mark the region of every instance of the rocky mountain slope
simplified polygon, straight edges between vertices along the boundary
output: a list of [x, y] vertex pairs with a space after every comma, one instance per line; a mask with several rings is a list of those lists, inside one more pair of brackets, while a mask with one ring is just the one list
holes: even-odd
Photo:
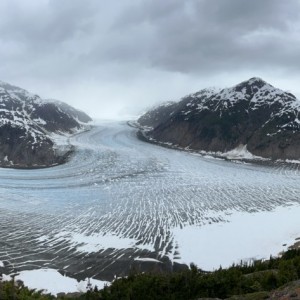
[[[142, 133], [144, 138], [151, 141], [189, 149], [207, 151], [217, 153], [223, 153], [242, 150], [246, 153], [270, 159], [300, 159], [300, 121], [298, 117], [300, 112], [300, 103], [294, 95], [276, 88], [259, 78], [252, 78], [233, 87], [220, 90], [214, 89], [205, 89], [185, 97], [175, 104], [158, 107], [148, 112], [138, 120], [139, 125], [143, 127]], [[167, 115], [164, 113], [168, 109]]]
[[170, 102], [163, 103], [163, 104], [153, 108], [141, 116], [138, 121], [139, 125], [143, 126], [144, 127], [149, 127], [149, 130], [150, 129], [157, 126], [161, 123], [168, 119], [171, 113], [175, 110], [177, 106], [177, 102], [168, 101]]
[[49, 100], [43, 100], [37, 95], [32, 94], [21, 88], [0, 81], [0, 167], [7, 167], [29, 168], [55, 165], [64, 162], [69, 153], [70, 149], [61, 149], [55, 142], [54, 135], [65, 135], [72, 134], [84, 129], [87, 123], [92, 119], [84, 113], [75, 109], [68, 105], [61, 102]]

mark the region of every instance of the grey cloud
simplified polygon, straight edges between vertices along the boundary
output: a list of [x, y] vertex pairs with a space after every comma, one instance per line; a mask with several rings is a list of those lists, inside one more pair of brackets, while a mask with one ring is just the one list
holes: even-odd
[[258, 28], [285, 28], [288, 20], [297, 19], [299, 15], [299, 1], [295, 0], [289, 1], [288, 5], [285, 1], [275, 0], [248, 1], [246, 0], [227, 0], [225, 1], [198, 1], [197, 5], [200, 10], [205, 13], [207, 17], [220, 25], [243, 30], [252, 30]]
[[[12, 1], [16, 5], [9, 5], [8, 12], [1, 18], [0, 41], [17, 41], [23, 45], [25, 57], [35, 59], [46, 58], [56, 64], [63, 60], [67, 66], [77, 60], [79, 69], [94, 68], [112, 62], [139, 64], [143, 67], [150, 67], [174, 72], [195, 73], [216, 72], [220, 68], [238, 68], [268, 66], [288, 67], [286, 63], [290, 64], [290, 57], [297, 58], [299, 38], [294, 38], [287, 43], [286, 36], [290, 36], [294, 23], [298, 23], [300, 8], [299, 1], [290, 0], [288, 6], [283, 0], [213, 0], [163, 0], [141, 0], [125, 1], [120, 5], [107, 1], [52, 0], [41, 2], [38, 9], [26, 9], [26, 5], [18, 9], [17, 1]], [[272, 54], [262, 58], [271, 49]]]
[[[297, 78], [300, 67], [299, 59], [300, 47], [300, 1], [296, 0], [283, 1], [279, 0], [129, 0], [118, 1], [80, 0], [1, 0], [0, 5], [0, 79], [21, 82], [36, 82], [39, 87], [43, 81], [47, 85], [62, 91], [64, 95], [72, 95], [68, 91], [84, 82], [90, 98], [108, 98], [109, 91], [105, 88], [105, 97], [100, 90], [100, 86], [112, 87], [120, 91], [123, 101], [133, 106], [140, 101], [140, 95], [149, 95], [147, 82], [151, 82], [151, 89], [158, 82], [162, 82], [157, 89], [157, 95], [152, 94], [153, 98], [173, 96], [174, 86], [167, 87], [169, 82], [176, 83], [178, 90], [190, 92], [195, 82], [206, 82], [226, 73], [231, 75], [237, 82], [246, 78], [239, 78], [241, 74], [260, 75], [278, 73]], [[76, 98], [76, 94], [71, 97], [70, 101]], [[121, 101], [119, 94], [116, 103]], [[154, 82], [153, 73], [157, 77]], [[164, 84], [168, 93], [163, 89]]]
[[[293, 40], [286, 41], [286, 37], [289, 37], [293, 30], [293, 23], [298, 23], [300, 8], [299, 1], [291, 1], [288, 6], [285, 2], [278, 0], [256, 0], [252, 1], [242, 0], [229, 0], [225, 1], [165, 1], [171, 4], [171, 10], [165, 13], [164, 17], [158, 17], [167, 5], [151, 1], [144, 1], [137, 6], [135, 10], [131, 9], [125, 12], [125, 17], [121, 15], [121, 20], [136, 20], [132, 23], [124, 22], [123, 26], [117, 21], [118, 26], [124, 31], [128, 30], [129, 34], [136, 27], [147, 23], [153, 34], [145, 37], [141, 34], [136, 36], [138, 41], [147, 43], [147, 38], [151, 38], [151, 46], [148, 50], [147, 57], [151, 64], [158, 68], [188, 73], [193, 72], [216, 72], [221, 67], [231, 69], [250, 67], [271, 67], [287, 68], [291, 62], [299, 57], [298, 50], [299, 38], [297, 37]], [[146, 54], [137, 43], [134, 54], [135, 60]], [[121, 43], [120, 47], [124, 50], [131, 45]], [[120, 58], [125, 51], [120, 51]], [[149, 4], [152, 9], [148, 8]]]
[[1, 16], [0, 29], [1, 38], [10, 39], [17, 39], [29, 45], [34, 43], [41, 44], [48, 44], [58, 43], [71, 38], [77, 33], [81, 31], [86, 32], [89, 30], [89, 20], [90, 16], [93, 12], [92, 0], [85, 5], [83, 1], [75, 0], [58, 1], [54, 0], [37, 2], [38, 1], [32, 1], [38, 4], [34, 7], [28, 7], [25, 5], [18, 5], [19, 1], [13, 0], [7, 6], [7, 11]]

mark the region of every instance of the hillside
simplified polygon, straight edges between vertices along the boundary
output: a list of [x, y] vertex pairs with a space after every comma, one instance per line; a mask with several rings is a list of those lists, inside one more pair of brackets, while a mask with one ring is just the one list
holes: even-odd
[[[175, 104], [157, 107], [143, 115], [138, 121], [139, 125], [143, 127], [142, 133], [147, 140], [182, 148], [219, 153], [225, 153], [233, 150], [248, 152], [255, 156], [273, 159], [300, 159], [299, 149], [300, 143], [300, 121], [298, 117], [300, 110], [300, 103], [294, 95], [276, 88], [259, 78], [252, 78], [233, 87], [220, 90], [214, 89], [205, 89], [185, 97]], [[168, 115], [163, 113], [168, 109]]]
[[87, 122], [91, 121], [91, 118], [84, 113], [75, 109], [68, 105], [61, 102], [55, 101], [43, 100], [37, 95], [32, 94], [21, 88], [0, 81], [0, 167], [6, 167], [23, 168], [42, 167], [55, 165], [64, 162], [71, 149], [61, 148], [57, 145], [53, 136], [58, 135], [66, 136], [84, 130]]

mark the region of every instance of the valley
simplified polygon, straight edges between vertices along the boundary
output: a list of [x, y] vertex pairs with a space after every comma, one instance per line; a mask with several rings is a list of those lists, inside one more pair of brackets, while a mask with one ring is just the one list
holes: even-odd
[[[50, 168], [30, 170], [0, 169], [0, 260], [3, 264], [0, 268], [6, 275], [19, 271], [46, 268], [54, 269], [79, 280], [89, 277], [110, 281], [116, 276], [125, 276], [133, 267], [142, 270], [162, 269], [167, 270], [182, 268], [193, 261], [200, 268], [213, 270], [221, 265], [225, 267], [235, 262], [274, 255], [285, 249], [299, 237], [299, 195], [300, 165], [279, 163], [268, 165], [227, 161], [197, 154], [174, 150], [143, 142], [136, 138], [137, 129], [128, 126], [126, 122], [101, 122], [90, 131], [69, 138], [75, 150], [68, 163]], [[238, 251], [229, 249], [237, 249], [236, 245], [245, 245]]]

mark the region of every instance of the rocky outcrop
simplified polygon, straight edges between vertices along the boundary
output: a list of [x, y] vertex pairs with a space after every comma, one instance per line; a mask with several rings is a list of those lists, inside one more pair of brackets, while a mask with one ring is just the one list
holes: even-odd
[[[300, 120], [298, 116], [300, 112], [300, 103], [294, 95], [276, 88], [259, 78], [252, 78], [231, 88], [227, 88], [222, 90], [206, 89], [194, 94], [188, 95], [172, 106], [172, 110], [168, 112], [168, 117], [162, 119], [158, 122], [149, 120], [147, 125], [153, 127], [142, 133], [144, 137], [153, 141], [171, 144], [179, 147], [214, 152], [226, 152], [243, 147], [254, 155], [272, 159], [300, 159]], [[142, 116], [138, 121], [139, 125], [144, 125], [141, 121], [146, 116]], [[154, 110], [159, 111], [159, 107]], [[148, 112], [148, 117], [152, 112]]]
[[28, 168], [52, 166], [64, 162], [72, 148], [66, 148], [62, 151], [55, 143], [53, 138], [53, 134], [60, 135], [72, 134], [84, 130], [85, 124], [92, 119], [84, 113], [75, 109], [68, 105], [61, 102], [43, 100], [38, 96], [30, 93], [25, 90], [6, 83], [0, 82], [0, 167]]

